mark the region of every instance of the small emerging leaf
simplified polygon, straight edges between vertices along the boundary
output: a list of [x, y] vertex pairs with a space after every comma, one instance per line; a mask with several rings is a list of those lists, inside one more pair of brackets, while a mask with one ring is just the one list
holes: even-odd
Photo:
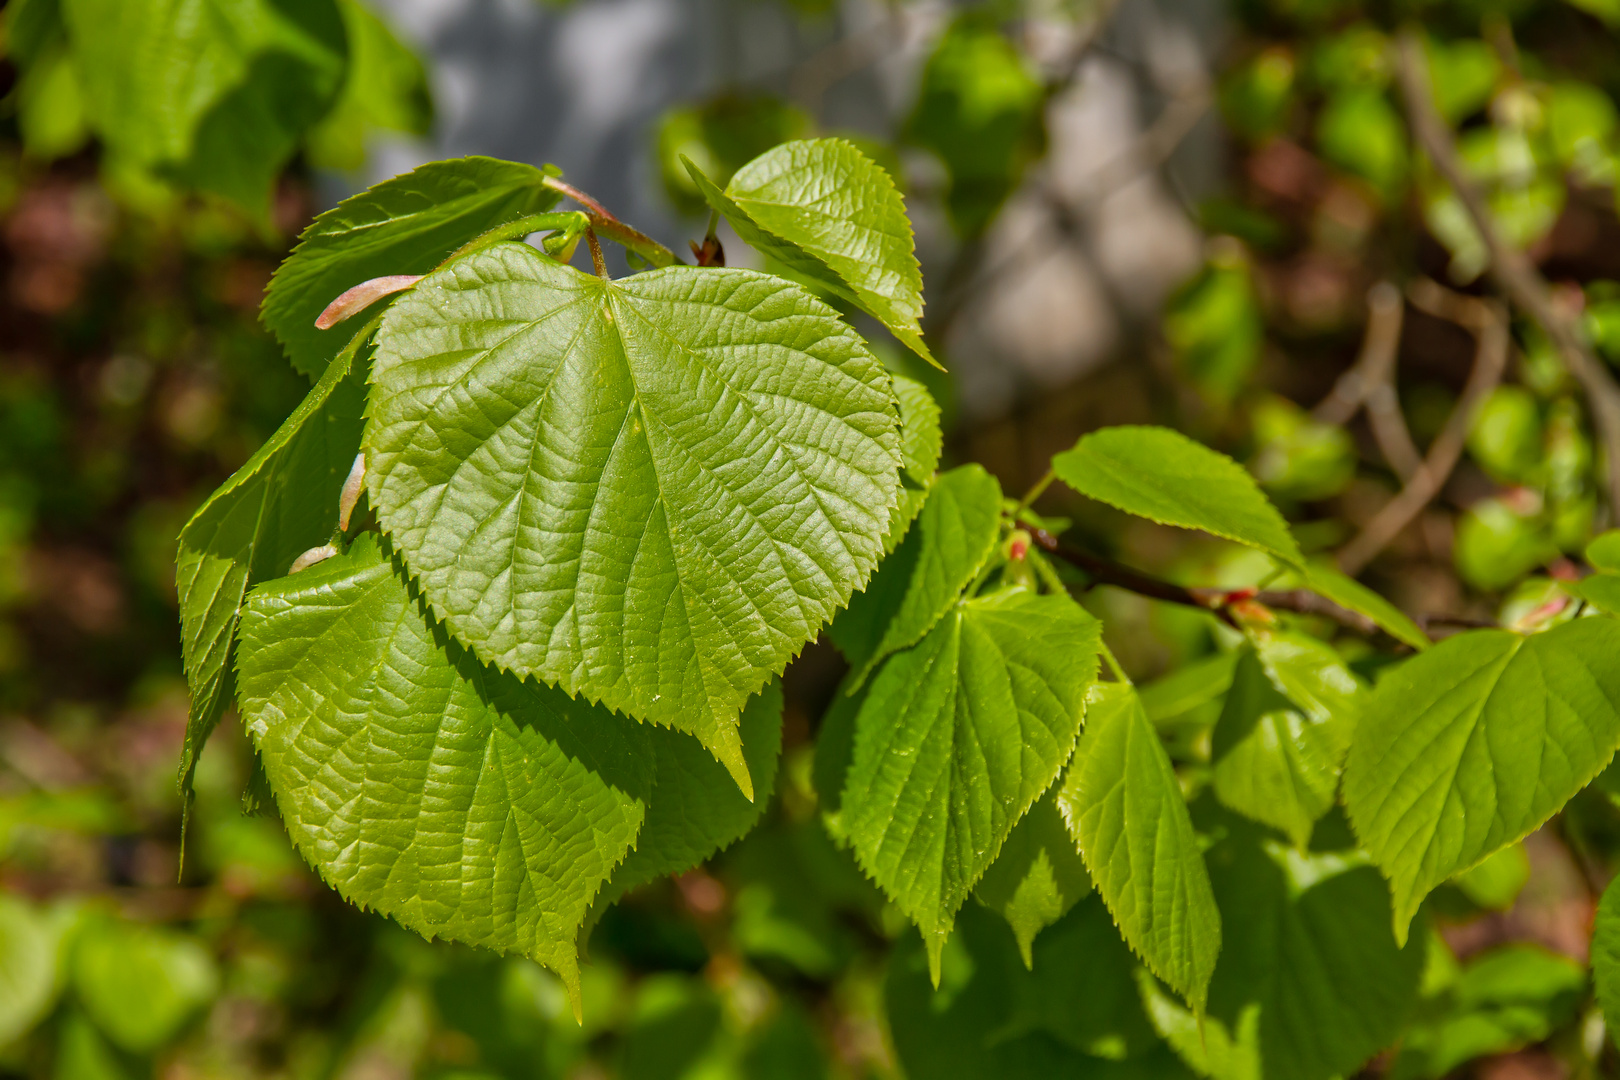
[[1608, 618], [1585, 618], [1527, 637], [1503, 630], [1474, 631], [1450, 638], [1385, 675], [1374, 691], [1353, 738], [1344, 780], [1344, 799], [1359, 838], [1392, 884], [1396, 935], [1403, 943], [1411, 916], [1432, 888], [1537, 828], [1606, 766], [1620, 741], [1620, 623]]
[[705, 199], [728, 220], [743, 240], [869, 313], [922, 358], [939, 368], [923, 340], [919, 324], [923, 310], [921, 271], [915, 257], [912, 231], [902, 197], [887, 173], [851, 143], [839, 138], [784, 142], [738, 170], [723, 192], [689, 161], [684, 163]]
[[1086, 728], [1058, 801], [1097, 888], [1126, 941], [1154, 973], [1187, 999], [1197, 1014], [1203, 1012], [1211, 976], [1221, 949], [1221, 923], [1200, 848], [1173, 768], [1131, 685], [1099, 682], [1088, 700]]
[[524, 244], [503, 243], [471, 255], [428, 277], [387, 311], [380, 333], [366, 436], [370, 502], [438, 617], [486, 663], [559, 686], [635, 717], [695, 734], [750, 792], [737, 726], [738, 712], [871, 576], [899, 488], [899, 436], [890, 379], [862, 342], [832, 311], [797, 285], [753, 271], [673, 267], [611, 282], [561, 265]]
[[1236, 462], [1175, 431], [1160, 427], [1120, 426], [1102, 429], [1082, 437], [1074, 447], [1053, 457], [1053, 470], [1059, 479], [1082, 494], [1135, 515], [1165, 524], [1203, 531], [1259, 549], [1291, 565], [1300, 566], [1304, 559], [1282, 516], [1260, 490], [1253, 477]]

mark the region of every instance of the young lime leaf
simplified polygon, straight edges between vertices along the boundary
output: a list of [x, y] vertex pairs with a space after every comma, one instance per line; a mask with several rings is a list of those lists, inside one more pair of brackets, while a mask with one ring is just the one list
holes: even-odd
[[892, 557], [887, 559], [863, 592], [852, 595], [849, 607], [839, 614], [828, 633], [854, 668], [848, 689], [857, 689], [884, 658], [919, 641], [955, 603], [979, 572], [994, 549], [1000, 533], [1002, 493], [998, 482], [976, 463], [943, 473], [933, 484], [919, 519]]
[[900, 444], [890, 379], [862, 342], [830, 309], [793, 283], [751, 271], [674, 267], [612, 282], [558, 264], [525, 245], [504, 243], [466, 257], [427, 278], [386, 313], [379, 339], [366, 437], [370, 502], [437, 616], [486, 663], [551, 683], [641, 719], [694, 733], [748, 792], [751, 788], [737, 729], [738, 711], [866, 581], [881, 558], [883, 534], [899, 491]]
[[421, 59], [396, 37], [387, 24], [359, 0], [338, 0], [349, 45], [349, 61], [341, 93], [328, 113], [304, 135], [307, 162], [316, 169], [355, 172], [367, 163], [369, 139], [377, 129], [425, 137], [430, 133], [434, 114], [429, 78]]
[[1601, 534], [1590, 542], [1585, 549], [1586, 560], [1596, 570], [1616, 573], [1620, 573], [1620, 529], [1612, 529]]
[[1059, 806], [1097, 887], [1126, 941], [1154, 973], [1189, 1001], [1195, 1012], [1202, 1014], [1211, 976], [1221, 949], [1221, 923], [1205, 866], [1176, 775], [1133, 687], [1121, 683], [1098, 683], [1087, 700], [1086, 727], [1059, 798]]
[[1254, 646], [1241, 654], [1224, 710], [1214, 732], [1212, 750], [1215, 791], [1223, 803], [1242, 814], [1283, 831], [1302, 850], [1308, 842], [1315, 822], [1334, 804], [1340, 771], [1364, 696], [1354, 676], [1329, 646], [1303, 635], [1264, 631], [1255, 634]]
[[591, 900], [629, 850], [641, 827], [655, 774], [648, 728], [558, 691], [489, 670], [429, 621], [372, 534], [362, 534], [347, 554], [253, 590], [243, 620], [239, 661], [241, 710], [296, 848], [346, 899], [388, 915], [421, 934], [529, 956], [556, 971], [578, 1001], [577, 933]]
[[79, 935], [72, 950], [72, 979], [75, 996], [99, 1029], [126, 1052], [148, 1055], [166, 1045], [198, 1010], [216, 998], [220, 979], [211, 954], [195, 937], [126, 920], [104, 917], [93, 920]]
[[315, 380], [349, 337], [343, 326], [321, 330], [315, 323], [323, 311], [348, 290], [371, 279], [428, 273], [463, 244], [497, 225], [549, 209], [560, 197], [541, 183], [546, 175], [557, 171], [482, 157], [471, 157], [430, 163], [376, 185], [318, 216], [302, 235], [299, 244], [277, 270], [267, 290], [260, 318], [282, 344], [294, 368]]
[[1396, 1038], [1416, 1002], [1426, 951], [1421, 940], [1398, 947], [1390, 932], [1388, 892], [1374, 869], [1339, 855], [1307, 856], [1258, 844], [1241, 835], [1221, 842], [1207, 854], [1211, 880], [1224, 927], [1225, 945], [1211, 985], [1208, 1012], [1202, 1023], [1153, 985], [1144, 987], [1148, 1010], [1160, 1032], [1194, 1070], [1204, 1075], [1262, 1080], [1322, 1080], [1353, 1075], [1375, 1053]]
[[744, 241], [868, 312], [916, 354], [939, 368], [923, 340], [919, 324], [923, 311], [921, 271], [914, 254], [913, 235], [902, 197], [887, 172], [847, 140], [828, 138], [782, 143], [734, 173], [724, 193], [689, 160], [684, 162], [700, 192], [715, 210], [724, 215]]
[[1605, 1018], [1611, 1028], [1620, 1023], [1620, 878], [1607, 887], [1598, 908], [1591, 945], [1592, 974], [1596, 996]]
[[1060, 919], [1092, 890], [1090, 878], [1073, 839], [1069, 835], [1057, 805], [1056, 785], [1032, 807], [1009, 834], [998, 855], [973, 892], [979, 902], [1003, 915], [1013, 929], [1025, 967], [1033, 967], [1033, 944], [1038, 933]]
[[1561, 586], [1566, 593], [1610, 615], [1620, 615], [1620, 574], [1603, 572], [1572, 582], [1562, 582]]
[[644, 822], [631, 851], [592, 904], [594, 914], [643, 883], [692, 868], [748, 833], [763, 815], [773, 789], [781, 748], [783, 696], [779, 682], [772, 682], [746, 703], [739, 720], [745, 758], [758, 787], [752, 801], [746, 798], [711, 755], [693, 737], [680, 732], [651, 729], [649, 739], [656, 762], [654, 780]]
[[262, 222], [268, 222], [274, 184], [305, 130], [325, 114], [340, 90], [349, 54], [343, 21], [335, 0], [303, 0], [294, 16], [277, 0], [64, 0], [61, 5], [91, 123], [115, 161], [152, 173], [165, 175], [232, 200]]
[[1455, 635], [1387, 673], [1374, 691], [1353, 736], [1344, 779], [1344, 799], [1358, 837], [1391, 883], [1397, 938], [1404, 942], [1411, 915], [1433, 887], [1539, 827], [1606, 766], [1620, 741], [1620, 621], [1586, 617], [1528, 637], [1499, 629]]
[[1300, 569], [1304, 585], [1312, 591], [1342, 607], [1367, 617], [1397, 640], [1419, 650], [1429, 647], [1432, 641], [1413, 620], [1388, 600], [1359, 582], [1322, 561], [1312, 560]]
[[1171, 429], [1145, 426], [1115, 426], [1084, 435], [1073, 448], [1052, 458], [1055, 476], [1083, 495], [1157, 522], [1205, 532], [1254, 547], [1298, 568], [1304, 560], [1282, 516], [1264, 495], [1251, 475], [1233, 460]]
[[939, 407], [930, 393], [921, 383], [903, 376], [890, 375], [899, 406], [901, 430], [901, 452], [904, 463], [900, 498], [891, 515], [884, 542], [885, 555], [891, 554], [903, 539], [926, 499], [942, 454], [943, 444]]
[[188, 802], [198, 754], [234, 695], [231, 656], [241, 604], [249, 585], [285, 575], [300, 554], [330, 537], [339, 517], [339, 496], [360, 444], [365, 398], [365, 365], [353, 363], [374, 327], [370, 325], [351, 337], [350, 342], [297, 408], [257, 452], [198, 509], [179, 534], [176, 575], [182, 630], [183, 655], [191, 701], [180, 769], [181, 792]]
[[995, 858], [1015, 824], [1058, 775], [1074, 747], [1086, 691], [1095, 677], [1100, 645], [1099, 623], [1068, 597], [1010, 590], [958, 603], [918, 644], [890, 658], [873, 678], [854, 719], [853, 749], [839, 812], [861, 866], [922, 930], [937, 981], [939, 956], [963, 900]]

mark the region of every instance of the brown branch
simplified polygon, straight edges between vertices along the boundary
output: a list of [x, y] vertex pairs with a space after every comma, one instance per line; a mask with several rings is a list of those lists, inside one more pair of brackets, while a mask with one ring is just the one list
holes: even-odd
[[1230, 609], [1238, 603], [1254, 602], [1271, 609], [1326, 617], [1353, 631], [1370, 636], [1381, 632], [1374, 621], [1306, 589], [1256, 591], [1184, 586], [1163, 580], [1132, 568], [1066, 545], [1044, 530], [1031, 528], [1030, 534], [1040, 547], [1086, 573], [1097, 584], [1111, 585], [1148, 598], [1208, 611], [1231, 625], [1238, 625]]
[[1394, 387], [1393, 372], [1397, 361], [1405, 308], [1399, 291], [1390, 282], [1379, 282], [1368, 291], [1368, 323], [1362, 349], [1354, 365], [1339, 378], [1330, 393], [1313, 411], [1314, 418], [1323, 423], [1341, 425], [1349, 421], [1359, 409], [1365, 408], [1376, 442], [1387, 463], [1405, 483], [1416, 472], [1422, 460], [1405, 422]]
[[634, 252], [655, 267], [666, 267], [678, 261], [672, 251], [633, 227], [621, 221], [590, 195], [556, 177], [548, 175], [542, 181], [544, 185], [573, 200], [586, 208], [590, 226], [598, 234], [609, 239]]
[[1399, 37], [1398, 70], [1414, 134], [1435, 167], [1456, 192], [1488, 250], [1490, 274], [1514, 304], [1531, 316], [1547, 333], [1569, 371], [1585, 392], [1605, 453], [1611, 515], [1620, 513], [1620, 390], [1581, 333], [1573, 316], [1555, 304], [1547, 281], [1523, 251], [1506, 243], [1498, 233], [1483, 197], [1467, 175], [1457, 154], [1451, 131], [1435, 109], [1429, 87], [1429, 71], [1417, 31], [1409, 27]]
[[[1500, 305], [1452, 293], [1448, 305], [1452, 316], [1478, 337], [1474, 363], [1462, 395], [1430, 447], [1429, 452], [1403, 488], [1336, 556], [1343, 572], [1354, 576], [1399, 534], [1438, 495], [1459, 460], [1474, 418], [1485, 400], [1501, 381], [1509, 354], [1510, 338], [1507, 312]], [[1431, 282], [1432, 290], [1446, 291]]]

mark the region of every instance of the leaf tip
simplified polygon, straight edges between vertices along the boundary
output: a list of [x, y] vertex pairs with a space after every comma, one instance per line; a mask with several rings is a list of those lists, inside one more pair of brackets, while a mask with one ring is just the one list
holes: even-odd
[[925, 945], [932, 988], [937, 991], [941, 984], [943, 950], [946, 939], [946, 933], [937, 931], [925, 935]]

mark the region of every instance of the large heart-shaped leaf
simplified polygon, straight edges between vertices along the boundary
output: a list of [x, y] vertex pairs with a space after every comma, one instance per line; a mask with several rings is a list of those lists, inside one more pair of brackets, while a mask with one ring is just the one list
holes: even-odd
[[1120, 683], [1099, 683], [1088, 700], [1085, 731], [1059, 798], [1059, 807], [1080, 848], [1093, 881], [1129, 945], [1156, 974], [1202, 1012], [1210, 978], [1221, 950], [1221, 925], [1204, 862], [1174, 770], [1134, 688]]
[[990, 556], [1000, 532], [1002, 494], [998, 482], [980, 466], [971, 463], [944, 474], [932, 485], [917, 523], [863, 591], [852, 597], [849, 607], [839, 615], [828, 633], [855, 669], [849, 687], [856, 690], [885, 657], [918, 641], [953, 606]]
[[750, 790], [736, 726], [739, 709], [809, 640], [875, 569], [900, 483], [896, 403], [881, 365], [830, 309], [796, 285], [753, 271], [673, 267], [614, 282], [580, 273], [524, 245], [500, 243], [428, 277], [388, 311], [380, 332], [366, 440], [372, 503], [437, 615], [487, 663], [549, 682], [639, 718], [691, 732]]
[[1429, 890], [1539, 827], [1607, 765], [1620, 741], [1620, 621], [1600, 617], [1579, 619], [1527, 638], [1506, 630], [1477, 631], [1451, 637], [1386, 674], [1375, 689], [1352, 740], [1344, 778], [1344, 798], [1357, 835], [1392, 884], [1396, 936], [1404, 942], [1410, 919]]
[[1222, 802], [1246, 816], [1282, 830], [1303, 850], [1315, 823], [1334, 803], [1343, 762], [1364, 696], [1354, 675], [1329, 646], [1303, 635], [1264, 630], [1254, 633], [1253, 646], [1241, 655], [1222, 714], [1213, 734], [1212, 753], [1215, 790]]
[[1073, 448], [1053, 457], [1053, 470], [1058, 479], [1089, 497], [1159, 523], [1200, 530], [1251, 546], [1298, 567], [1304, 559], [1283, 517], [1262, 493], [1252, 476], [1233, 460], [1173, 430], [1147, 426], [1115, 426], [1084, 435]]
[[239, 661], [241, 709], [295, 846], [349, 900], [387, 914], [420, 933], [529, 956], [556, 970], [578, 999], [576, 935], [593, 897], [628, 852], [640, 829], [654, 779], [650, 729], [556, 690], [488, 670], [431, 622], [373, 536], [365, 534], [344, 555], [253, 590], [243, 620]]
[[685, 164], [705, 199], [728, 220], [744, 241], [868, 312], [920, 356], [939, 367], [923, 341], [919, 324], [923, 311], [922, 280], [903, 199], [885, 170], [852, 144], [839, 138], [788, 141], [764, 153], [735, 173], [723, 192], [689, 161]]
[[249, 585], [284, 575], [300, 553], [327, 540], [338, 522], [339, 494], [360, 445], [365, 397], [364, 364], [353, 363], [370, 335], [369, 327], [352, 336], [349, 344], [289, 418], [231, 478], [211, 495], [180, 532], [176, 569], [184, 663], [192, 699], [180, 770], [182, 793], [189, 799], [192, 774], [202, 747], [234, 695], [230, 660], [240, 608]]
[[853, 747], [841, 802], [841, 818], [861, 865], [922, 931], [937, 979], [939, 954], [965, 897], [994, 860], [1015, 824], [1056, 778], [1074, 747], [1086, 691], [1095, 676], [1100, 640], [1099, 623], [1066, 596], [1036, 596], [1020, 589], [958, 603], [918, 644], [891, 657], [873, 677], [854, 719]]
[[1311, 857], [1268, 850], [1241, 835], [1217, 845], [1207, 855], [1227, 941], [1210, 988], [1209, 1013], [1201, 1022], [1152, 985], [1144, 988], [1148, 1010], [1160, 1032], [1197, 1071], [1216, 1080], [1324, 1080], [1354, 1074], [1372, 1055], [1396, 1038], [1416, 1001], [1426, 951], [1422, 940], [1398, 947], [1390, 932], [1388, 891], [1373, 868], [1337, 853]]
[[557, 171], [478, 156], [430, 163], [376, 185], [318, 216], [303, 233], [299, 244], [277, 270], [267, 291], [260, 318], [282, 344], [294, 368], [316, 380], [348, 337], [343, 324], [325, 330], [315, 327], [316, 319], [329, 304], [353, 286], [380, 276], [427, 274], [463, 244], [495, 226], [550, 209], [559, 197], [542, 183], [546, 175]]

